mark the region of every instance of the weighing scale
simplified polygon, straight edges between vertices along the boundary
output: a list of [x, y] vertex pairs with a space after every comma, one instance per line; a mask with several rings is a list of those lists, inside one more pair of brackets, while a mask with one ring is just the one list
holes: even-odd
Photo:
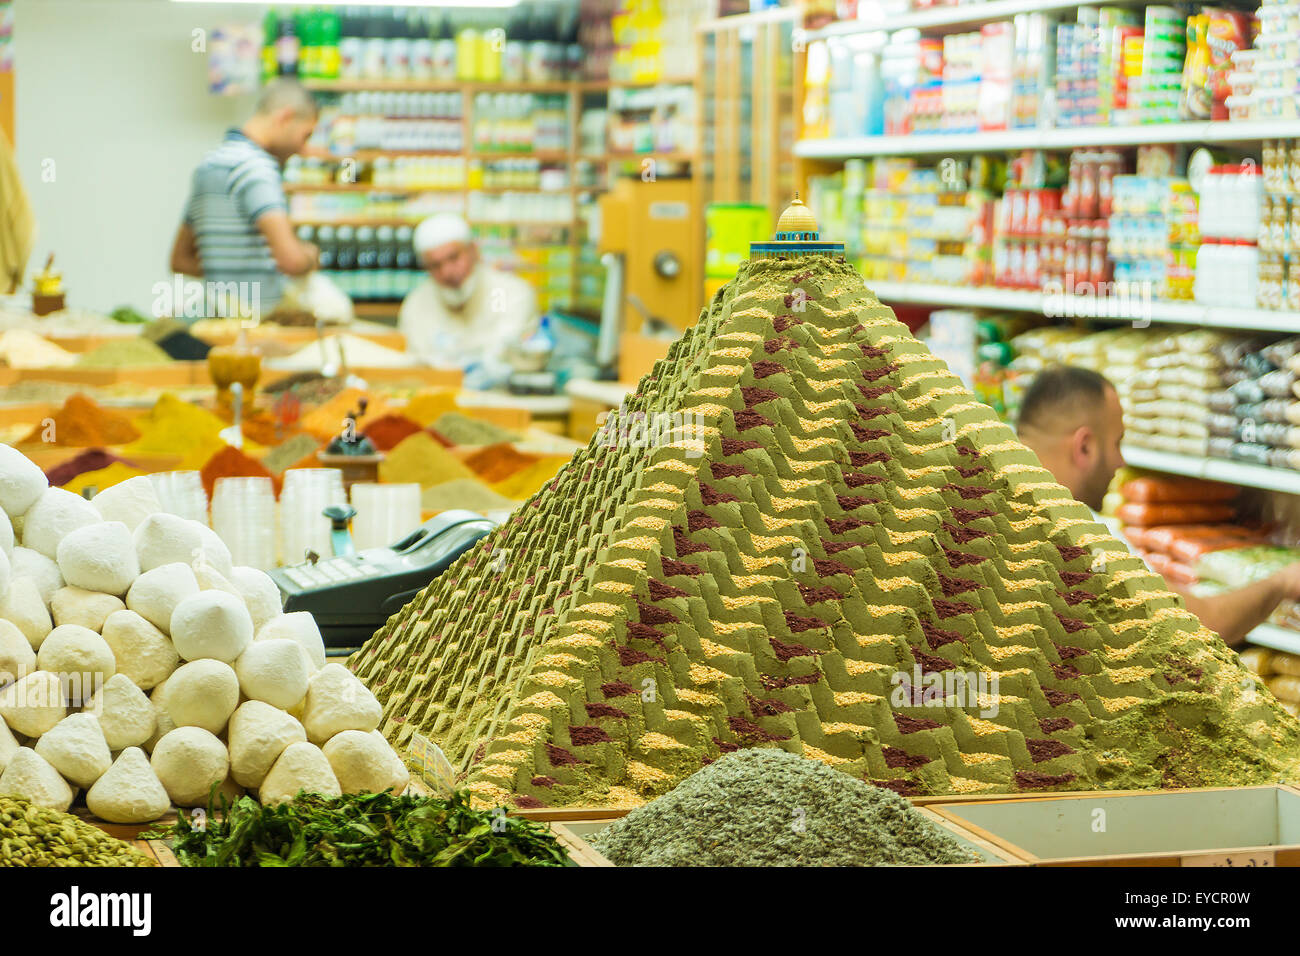
[[282, 593], [285, 612], [308, 611], [314, 616], [327, 648], [359, 648], [373, 633], [472, 546], [496, 527], [497, 523], [472, 511], [450, 510], [436, 516], [393, 545], [323, 558], [268, 571]]

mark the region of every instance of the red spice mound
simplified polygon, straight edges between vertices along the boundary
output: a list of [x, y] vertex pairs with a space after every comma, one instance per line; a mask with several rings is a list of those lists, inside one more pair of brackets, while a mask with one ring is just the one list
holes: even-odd
[[538, 456], [517, 451], [510, 443], [505, 442], [486, 446], [465, 458], [465, 464], [485, 482], [492, 483], [504, 480], [540, 460]]
[[363, 435], [371, 440], [377, 450], [383, 452], [390, 450], [410, 435], [422, 430], [419, 424], [403, 416], [395, 414], [387, 414], [368, 423], [363, 430]]
[[213, 494], [216, 480], [225, 477], [264, 477], [272, 479], [274, 491], [278, 497], [280, 489], [280, 480], [269, 472], [260, 462], [233, 446], [227, 446], [213, 456], [202, 468], [200, 472], [204, 488], [210, 500]]
[[40, 422], [19, 444], [43, 442], [75, 447], [93, 447], [126, 444], [140, 438], [140, 433], [125, 415], [102, 407], [87, 396], [79, 393], [68, 398], [62, 407], [49, 418], [49, 422]]

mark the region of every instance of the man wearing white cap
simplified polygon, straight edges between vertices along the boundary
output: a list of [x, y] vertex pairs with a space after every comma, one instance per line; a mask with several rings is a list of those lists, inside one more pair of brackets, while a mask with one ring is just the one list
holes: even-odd
[[507, 353], [534, 332], [538, 316], [536, 294], [526, 281], [482, 263], [469, 226], [458, 214], [441, 213], [424, 220], [415, 230], [413, 242], [416, 255], [430, 275], [406, 296], [399, 314], [399, 329], [406, 338], [409, 351], [433, 367], [473, 370], [490, 382], [502, 381], [508, 373]]

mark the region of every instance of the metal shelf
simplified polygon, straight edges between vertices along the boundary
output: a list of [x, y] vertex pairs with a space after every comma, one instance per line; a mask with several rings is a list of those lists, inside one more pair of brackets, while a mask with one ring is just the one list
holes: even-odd
[[1206, 326], [1300, 334], [1300, 312], [1207, 306], [1189, 302], [1160, 301], [1143, 303], [1121, 297], [1097, 297], [1046, 293], [1026, 290], [867, 280], [865, 285], [884, 302], [998, 309], [1039, 313], [1058, 318], [1076, 318], [1106, 321]]
[[1300, 655], [1300, 632], [1293, 631], [1276, 625], [1266, 623], [1260, 625], [1247, 634], [1246, 639], [1249, 643], [1275, 650]]
[[1219, 459], [1188, 456], [1124, 445], [1122, 450], [1126, 463], [1131, 466], [1244, 486], [1300, 495], [1300, 472]]
[[897, 136], [865, 136], [799, 141], [794, 146], [795, 155], [807, 159], [839, 160], [887, 155], [936, 155], [1033, 149], [1056, 150], [1096, 146], [1132, 146], [1160, 143], [1212, 143], [1249, 142], [1300, 137], [1300, 120], [1280, 121], [1223, 121], [1183, 122], [1127, 126], [1107, 126], [1016, 130], [946, 134], [925, 133]]
[[[1020, 14], [1059, 11], [1076, 11], [1080, 4], [1067, 0], [989, 0], [989, 2], [969, 2], [907, 12], [889, 16], [888, 22], [841, 21], [813, 31], [796, 31], [807, 43], [815, 40], [907, 29], [929, 29], [953, 26], [966, 26], [1010, 18]], [[1145, 0], [1116, 0], [1111, 6], [1127, 6], [1144, 5]]]

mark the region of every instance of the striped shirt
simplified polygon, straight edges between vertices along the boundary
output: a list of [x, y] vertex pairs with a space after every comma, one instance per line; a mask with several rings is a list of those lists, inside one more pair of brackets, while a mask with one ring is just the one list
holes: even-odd
[[[282, 295], [284, 279], [277, 268], [270, 250], [255, 222], [268, 211], [288, 211], [278, 161], [238, 129], [231, 129], [220, 145], [208, 153], [193, 175], [191, 192], [183, 219], [194, 232], [206, 282], [212, 283], [256, 283], [262, 314], [270, 311]], [[240, 294], [246, 301], [251, 293], [242, 289]]]

